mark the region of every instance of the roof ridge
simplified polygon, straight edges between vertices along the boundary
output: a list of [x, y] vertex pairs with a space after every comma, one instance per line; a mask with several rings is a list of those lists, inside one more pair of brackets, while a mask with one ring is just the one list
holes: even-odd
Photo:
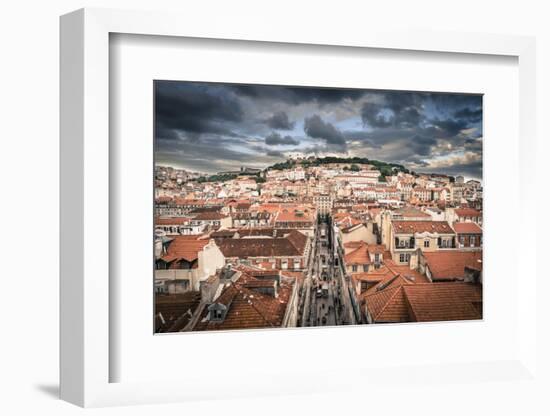
[[[395, 292], [391, 295], [390, 296], [381, 309], [375, 317], [375, 321], [383, 313], [388, 306], [391, 301], [396, 295], [397, 293], [403, 289], [403, 285], [396, 287], [389, 287], [383, 290], [384, 291], [387, 289], [395, 289]], [[380, 293], [383, 291], [379, 292]]]
[[[247, 302], [260, 316], [264, 321], [272, 327], [275, 327], [275, 325], [267, 319], [259, 309], [254, 304], [253, 298], [250, 298], [250, 293], [247, 293], [248, 297]], [[239, 288], [234, 282], [231, 282], [231, 283], [239, 293], [243, 293], [240, 291], [252, 292], [253, 292], [253, 291], [245, 287], [244, 286]], [[252, 276], [249, 276], [254, 279], [259, 280], [261, 279], [257, 279]], [[252, 294], [254, 295], [258, 294], [255, 292]]]
[[[371, 296], [384, 293], [387, 291], [391, 290], [389, 289], [394, 289], [397, 287], [393, 286], [388, 286], [380, 290], [369, 293], [365, 292], [364, 297]], [[373, 288], [379, 285], [381, 283], [377, 283], [377, 284], [373, 286]]]

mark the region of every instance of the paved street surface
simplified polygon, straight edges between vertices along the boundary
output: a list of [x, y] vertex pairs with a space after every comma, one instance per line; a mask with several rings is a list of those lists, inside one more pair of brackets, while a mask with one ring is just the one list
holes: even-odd
[[339, 268], [335, 264], [329, 236], [329, 225], [323, 222], [318, 227], [315, 238], [312, 244], [312, 254], [310, 267], [302, 293], [302, 312], [300, 326], [333, 326], [354, 323], [353, 313], [346, 283]]

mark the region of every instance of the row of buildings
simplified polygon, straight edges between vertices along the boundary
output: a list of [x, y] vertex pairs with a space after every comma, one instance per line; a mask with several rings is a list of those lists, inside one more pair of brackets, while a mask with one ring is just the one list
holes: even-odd
[[438, 175], [414, 175], [401, 172], [382, 178], [380, 172], [367, 165], [352, 168], [348, 163], [307, 167], [297, 166], [235, 177], [219, 182], [201, 182], [191, 178], [173, 186], [177, 174], [155, 176], [162, 191], [155, 195], [155, 321], [157, 332], [297, 326], [306, 291], [304, 282], [315, 278], [311, 271], [320, 221], [328, 223], [331, 263], [340, 273], [345, 289], [343, 296], [349, 296], [356, 323], [379, 323], [466, 319], [480, 319], [482, 315], [482, 251], [483, 245], [482, 188], [479, 182]]

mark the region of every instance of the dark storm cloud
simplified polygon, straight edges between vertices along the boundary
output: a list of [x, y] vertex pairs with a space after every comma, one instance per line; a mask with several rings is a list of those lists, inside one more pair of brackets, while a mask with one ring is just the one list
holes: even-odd
[[472, 151], [481, 152], [482, 148], [482, 142], [481, 140], [473, 139], [466, 139], [464, 142], [464, 149]]
[[241, 166], [258, 167], [274, 163], [280, 160], [282, 156], [275, 152], [267, 152], [262, 148], [256, 147], [252, 145], [244, 148], [248, 150], [254, 147], [257, 152], [253, 154], [249, 152], [243, 152], [219, 145], [219, 139], [209, 138], [204, 137], [200, 141], [191, 143], [186, 140], [169, 140], [160, 139], [158, 142], [158, 147], [155, 154], [156, 159], [156, 163], [172, 166], [179, 166], [196, 171], [201, 172], [215, 173], [220, 171], [237, 169]]
[[278, 157], [283, 158], [284, 156], [284, 154], [282, 152], [274, 150], [268, 150], [266, 153], [267, 156]]
[[346, 138], [360, 141], [363, 146], [374, 148], [380, 148], [388, 144], [399, 142], [405, 147], [409, 148], [411, 152], [425, 155], [429, 154], [431, 146], [436, 145], [438, 141], [431, 131], [419, 128], [400, 129], [391, 127], [393, 128], [378, 129], [373, 131], [346, 131], [344, 134]]
[[431, 154], [431, 147], [437, 144], [437, 140], [432, 137], [427, 137], [416, 135], [410, 139], [410, 143], [414, 151], [418, 155], [423, 156], [427, 156]]
[[482, 99], [480, 95], [468, 94], [453, 94], [436, 93], [432, 94], [429, 94], [429, 99], [434, 105], [436, 109], [442, 112], [446, 112], [450, 109], [458, 109], [467, 107], [472, 108], [479, 108], [481, 105], [481, 101]]
[[364, 124], [374, 127], [388, 127], [392, 126], [399, 127], [408, 127], [418, 125], [421, 120], [421, 114], [418, 108], [412, 107], [401, 108], [396, 106], [385, 106], [366, 102], [361, 109], [361, 116]]
[[394, 113], [386, 111], [387, 112], [381, 111], [384, 109], [381, 105], [374, 103], [370, 103], [366, 102], [363, 106], [361, 110], [361, 116], [364, 124], [368, 125], [374, 128], [381, 127], [390, 127], [393, 123]]
[[[364, 125], [374, 128], [411, 128], [424, 129], [423, 135], [438, 137], [456, 136], [461, 130], [468, 128], [471, 124], [479, 123], [482, 117], [481, 102], [481, 97], [472, 95], [442, 94], [437, 94], [410, 92], [389, 92], [377, 94], [378, 100], [364, 102], [361, 111], [361, 117]], [[427, 111], [427, 107], [431, 107], [441, 113], [436, 117], [431, 116]]]
[[344, 151], [346, 150], [346, 141], [343, 133], [336, 128], [331, 123], [322, 121], [319, 115], [316, 114], [310, 117], [309, 117], [304, 120], [304, 131], [309, 137], [324, 140], [328, 146], [333, 146]]
[[361, 111], [361, 116], [364, 124], [374, 128], [395, 127], [409, 127], [418, 125], [421, 120], [421, 104], [424, 94], [417, 93], [397, 92], [392, 92], [378, 95], [383, 97], [383, 102], [374, 102], [368, 101], [363, 104]]
[[446, 137], [451, 137], [455, 136], [463, 130], [467, 128], [469, 124], [466, 120], [462, 119], [456, 119], [448, 118], [446, 119], [436, 119], [430, 120], [430, 123], [439, 129], [439, 132], [435, 131], [433, 136]]
[[455, 118], [466, 120], [470, 122], [480, 122], [482, 118], [482, 108], [472, 109], [468, 107], [464, 108], [454, 113]]
[[481, 161], [473, 161], [475, 162], [464, 163], [460, 164], [460, 163], [449, 166], [442, 168], [435, 167], [437, 168], [422, 167], [418, 169], [419, 172], [428, 173], [442, 173], [455, 176], [459, 175], [482, 179], [482, 165]]
[[298, 87], [275, 86], [263, 85], [234, 85], [230, 87], [239, 95], [255, 99], [264, 100], [273, 100], [296, 105], [308, 102], [316, 102], [320, 104], [325, 104], [336, 103], [345, 99], [355, 100], [363, 96], [365, 91], [356, 89], [336, 89], [330, 88]]
[[279, 133], [273, 132], [272, 133], [265, 137], [265, 144], [270, 145], [295, 145], [295, 146], [299, 144], [299, 141], [287, 135], [282, 137]]
[[286, 112], [281, 111], [276, 113], [275, 113], [270, 117], [266, 120], [266, 124], [270, 127], [274, 129], [283, 130], [293, 130], [295, 123], [290, 121]]
[[428, 165], [430, 164], [423, 159], [419, 157], [416, 156], [412, 156], [407, 159], [407, 161], [408, 163], [411, 168], [414, 166], [414, 168], [422, 168], [430, 166]]
[[243, 120], [243, 112], [238, 99], [224, 88], [205, 84], [172, 82], [166, 81], [156, 81], [155, 86], [155, 136], [170, 139], [179, 138], [181, 133], [185, 132], [195, 136], [205, 133], [223, 134], [230, 136], [237, 135], [225, 123], [230, 122], [237, 123]]

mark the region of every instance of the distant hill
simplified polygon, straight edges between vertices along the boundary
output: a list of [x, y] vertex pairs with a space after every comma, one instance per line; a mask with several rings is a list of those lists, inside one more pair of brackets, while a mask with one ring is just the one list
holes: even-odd
[[395, 163], [391, 163], [359, 157], [348, 157], [350, 158], [335, 157], [327, 156], [329, 157], [315, 158], [311, 158], [300, 160], [292, 160], [290, 159], [284, 162], [278, 163], [266, 168], [266, 170], [281, 170], [291, 168], [297, 166], [309, 167], [310, 166], [320, 166], [325, 164], [342, 163], [342, 164], [346, 163], [351, 164], [350, 170], [358, 170], [358, 165], [366, 164], [371, 165], [381, 172], [381, 176], [383, 177], [391, 175], [395, 172], [399, 172], [410, 173], [410, 171], [402, 165]]

